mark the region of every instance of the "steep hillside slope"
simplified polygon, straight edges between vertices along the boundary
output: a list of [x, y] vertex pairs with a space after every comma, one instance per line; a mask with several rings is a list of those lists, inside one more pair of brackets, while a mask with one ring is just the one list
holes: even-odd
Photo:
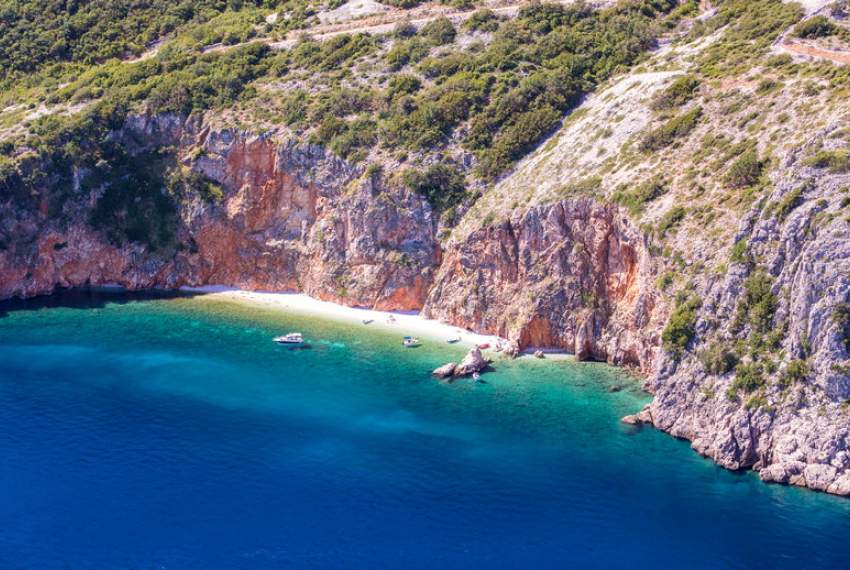
[[[476, 203], [451, 236], [443, 258], [468, 260], [468, 278], [453, 265], [442, 265], [429, 304], [446, 305], [439, 293], [461, 287], [467, 311], [432, 311], [487, 327], [489, 322], [468, 309], [484, 296], [499, 310], [489, 315], [490, 323], [515, 322], [516, 317], [505, 309], [521, 290], [534, 296], [545, 276], [547, 297], [593, 295], [609, 304], [601, 313], [614, 315], [610, 328], [595, 326], [594, 338], [603, 345], [589, 352], [622, 361], [608, 337], [644, 339], [659, 352], [646, 351], [640, 367], [651, 371], [646, 387], [657, 396], [648, 409], [626, 421], [650, 423], [693, 442], [693, 448], [729, 468], [756, 468], [765, 480], [796, 484], [839, 494], [850, 494], [850, 404], [847, 328], [850, 179], [850, 73], [827, 56], [793, 60], [783, 53], [789, 40], [803, 28], [797, 6], [766, 2], [726, 3], [697, 21], [689, 35], [660, 50], [639, 70], [616, 79], [589, 98], [554, 137]], [[663, 317], [648, 318], [644, 303], [627, 304], [625, 316], [617, 317], [622, 298], [596, 285], [573, 280], [550, 260], [537, 275], [494, 274], [491, 263], [475, 264], [475, 252], [504, 249], [503, 231], [528, 232], [521, 220], [593, 199], [641, 230], [635, 241], [654, 258], [640, 280]], [[578, 301], [542, 311], [559, 317], [560, 344], [582, 353], [586, 340], [573, 332], [587, 319], [588, 307]], [[831, 4], [812, 13], [844, 27], [844, 6]], [[540, 253], [571, 242], [557, 233], [535, 246]], [[573, 232], [587, 231], [594, 221], [583, 219], [569, 224]], [[581, 272], [581, 255], [574, 255], [569, 266]], [[525, 319], [533, 330], [536, 317], [532, 311]], [[609, 247], [602, 259], [617, 259]], [[671, 317], [663, 332], [658, 323]]]

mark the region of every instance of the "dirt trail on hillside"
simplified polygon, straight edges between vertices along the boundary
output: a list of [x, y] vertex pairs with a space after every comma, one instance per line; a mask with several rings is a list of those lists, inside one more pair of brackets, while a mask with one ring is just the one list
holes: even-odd
[[843, 65], [850, 65], [850, 51], [844, 51], [830, 50], [804, 43], [787, 40], [778, 46], [783, 50], [792, 54], [796, 54], [828, 60]]

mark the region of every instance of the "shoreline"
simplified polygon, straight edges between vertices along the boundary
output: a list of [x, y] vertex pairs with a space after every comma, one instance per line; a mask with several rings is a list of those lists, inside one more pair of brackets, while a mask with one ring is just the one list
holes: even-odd
[[[489, 344], [494, 348], [498, 341], [507, 342], [507, 339], [494, 335], [479, 334], [447, 323], [422, 317], [417, 311], [384, 311], [346, 306], [331, 302], [319, 300], [302, 293], [292, 292], [272, 292], [250, 291], [219, 285], [210, 285], [199, 287], [180, 287], [181, 291], [200, 293], [212, 299], [219, 299], [309, 315], [396, 332], [401, 335], [409, 335], [445, 343], [449, 338], [460, 337], [460, 341], [452, 346], [463, 346], [469, 348], [483, 344]], [[562, 351], [542, 349], [548, 358], [561, 359], [573, 359], [572, 355]], [[531, 355], [536, 348], [529, 348], [522, 352], [521, 357]], [[490, 349], [483, 349], [492, 356], [501, 354]], [[364, 325], [364, 321], [373, 321], [367, 325]]]

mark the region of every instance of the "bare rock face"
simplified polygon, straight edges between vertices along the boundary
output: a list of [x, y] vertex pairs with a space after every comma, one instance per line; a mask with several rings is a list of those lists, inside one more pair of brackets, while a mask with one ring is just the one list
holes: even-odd
[[667, 315], [653, 290], [655, 267], [645, 245], [641, 232], [630, 224], [615, 206], [602, 205], [589, 198], [579, 198], [515, 213], [510, 219], [474, 232], [466, 239], [448, 247], [423, 311], [427, 317], [446, 320], [460, 326], [513, 339], [521, 347], [541, 346], [564, 348], [583, 360], [592, 359], [636, 367], [646, 372], [652, 370], [660, 341], [658, 334]]
[[75, 204], [66, 207], [68, 222], [61, 223], [41, 212], [23, 211], [11, 202], [0, 205], [2, 235], [15, 236], [0, 252], [0, 298], [50, 293], [54, 288], [117, 283], [132, 289], [189, 285], [222, 284], [252, 289], [299, 290], [322, 299], [381, 309], [418, 309], [423, 305], [439, 254], [430, 207], [422, 197], [398, 188], [388, 188], [318, 146], [231, 131], [212, 132], [196, 118], [183, 121], [168, 115], [131, 117], [119, 135], [131, 151], [162, 145], [176, 145], [181, 158], [195, 170], [220, 184], [225, 192], [223, 203], [211, 204], [196, 200], [179, 204], [179, 239], [184, 246], [171, 255], [151, 251], [139, 243], [117, 244], [91, 229], [86, 215], [99, 197], [81, 195]]

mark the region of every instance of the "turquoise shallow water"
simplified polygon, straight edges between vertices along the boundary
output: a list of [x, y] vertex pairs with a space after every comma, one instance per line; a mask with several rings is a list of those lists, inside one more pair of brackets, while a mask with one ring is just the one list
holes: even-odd
[[[0, 568], [163, 568], [400, 567], [741, 568], [850, 568], [850, 501], [794, 488], [762, 485], [753, 474], [732, 474], [695, 455], [686, 445], [654, 430], [625, 427], [618, 419], [649, 401], [633, 379], [603, 365], [553, 361], [499, 362], [484, 384], [436, 382], [428, 372], [464, 350], [432, 342], [415, 351], [400, 347], [401, 334], [197, 297], [144, 297], [102, 293], [73, 293], [0, 307]], [[291, 330], [302, 330], [314, 348], [300, 351], [274, 346], [271, 336]], [[608, 392], [615, 383], [627, 387], [618, 393]]]

